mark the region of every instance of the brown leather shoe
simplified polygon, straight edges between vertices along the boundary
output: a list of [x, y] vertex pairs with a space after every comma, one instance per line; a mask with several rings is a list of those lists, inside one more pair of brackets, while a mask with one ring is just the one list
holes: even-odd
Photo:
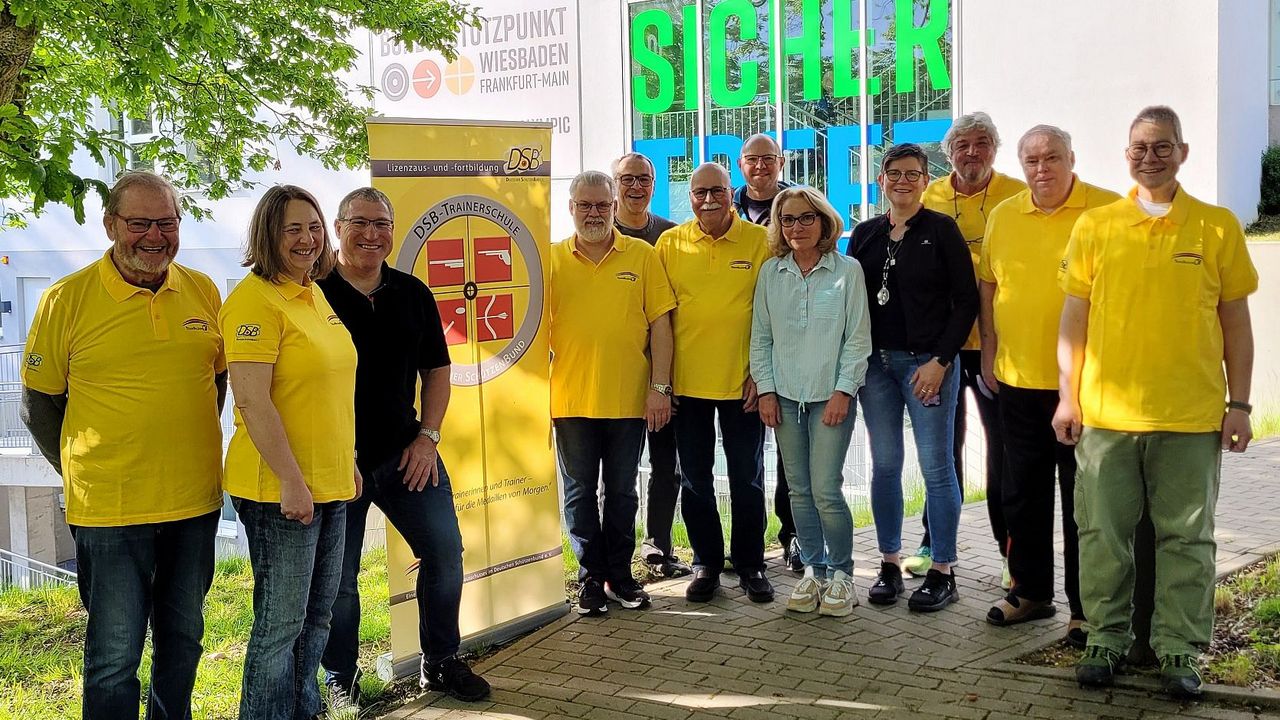
[[998, 626], [1008, 626], [1034, 620], [1049, 618], [1056, 613], [1056, 607], [1052, 601], [1032, 601], [1018, 596], [1010, 592], [1006, 597], [996, 602], [989, 611], [986, 618], [989, 623]]

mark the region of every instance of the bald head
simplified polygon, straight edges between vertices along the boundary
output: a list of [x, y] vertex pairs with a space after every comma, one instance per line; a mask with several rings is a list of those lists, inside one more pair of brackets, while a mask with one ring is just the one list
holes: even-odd
[[730, 174], [722, 165], [712, 162], [708, 162], [700, 165], [691, 173], [690, 182], [691, 191], [702, 185], [706, 187], [717, 185], [728, 186], [730, 182]]

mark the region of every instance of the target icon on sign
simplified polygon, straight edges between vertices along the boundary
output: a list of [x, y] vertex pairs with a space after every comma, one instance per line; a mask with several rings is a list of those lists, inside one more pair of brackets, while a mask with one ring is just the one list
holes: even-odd
[[542, 261], [530, 230], [513, 212], [494, 199], [472, 195], [448, 198], [427, 209], [411, 227], [395, 261], [396, 268], [411, 274], [421, 258], [425, 260], [426, 280], [435, 295], [447, 345], [476, 344], [480, 352], [473, 363], [453, 362], [451, 380], [454, 385], [469, 386], [492, 380], [517, 363], [533, 343], [541, 323], [544, 302]]
[[383, 91], [388, 98], [393, 101], [399, 101], [408, 93], [410, 79], [406, 70], [400, 63], [391, 63], [384, 70], [381, 81]]

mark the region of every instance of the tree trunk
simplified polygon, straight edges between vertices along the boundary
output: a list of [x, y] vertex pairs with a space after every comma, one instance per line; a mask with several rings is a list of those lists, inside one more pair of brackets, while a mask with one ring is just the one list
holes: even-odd
[[19, 27], [14, 16], [10, 11], [7, 1], [0, 5], [0, 105], [5, 105], [13, 101], [22, 71], [26, 68], [31, 56], [39, 29], [35, 22], [25, 27]]

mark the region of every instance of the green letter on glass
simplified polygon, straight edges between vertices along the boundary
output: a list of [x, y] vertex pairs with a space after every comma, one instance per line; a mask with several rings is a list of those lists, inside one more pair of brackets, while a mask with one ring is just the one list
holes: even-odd
[[729, 18], [736, 16], [739, 21], [739, 40], [753, 40], [757, 38], [755, 9], [750, 0], [722, 0], [711, 12], [708, 27], [708, 50], [710, 95], [714, 104], [720, 107], [742, 107], [750, 104], [756, 97], [759, 79], [757, 60], [736, 60], [739, 72], [739, 81], [736, 89], [729, 88], [728, 28]]
[[928, 0], [927, 14], [924, 26], [916, 27], [914, 9], [916, 0], [895, 0], [896, 30], [895, 65], [895, 93], [911, 93], [916, 91], [915, 48], [920, 46], [928, 77], [933, 89], [940, 90], [951, 88], [951, 83], [941, 45], [949, 24], [949, 0]]
[[[632, 77], [632, 95], [634, 109], [643, 114], [656, 114], [665, 112], [673, 105], [675, 90], [674, 69], [669, 61], [649, 47], [646, 36], [651, 27], [659, 48], [674, 45], [674, 30], [671, 19], [664, 11], [655, 8], [641, 12], [632, 19], [631, 38], [632, 59], [641, 68], [634, 71]], [[646, 68], [657, 82], [656, 94], [648, 94], [648, 78]]]

